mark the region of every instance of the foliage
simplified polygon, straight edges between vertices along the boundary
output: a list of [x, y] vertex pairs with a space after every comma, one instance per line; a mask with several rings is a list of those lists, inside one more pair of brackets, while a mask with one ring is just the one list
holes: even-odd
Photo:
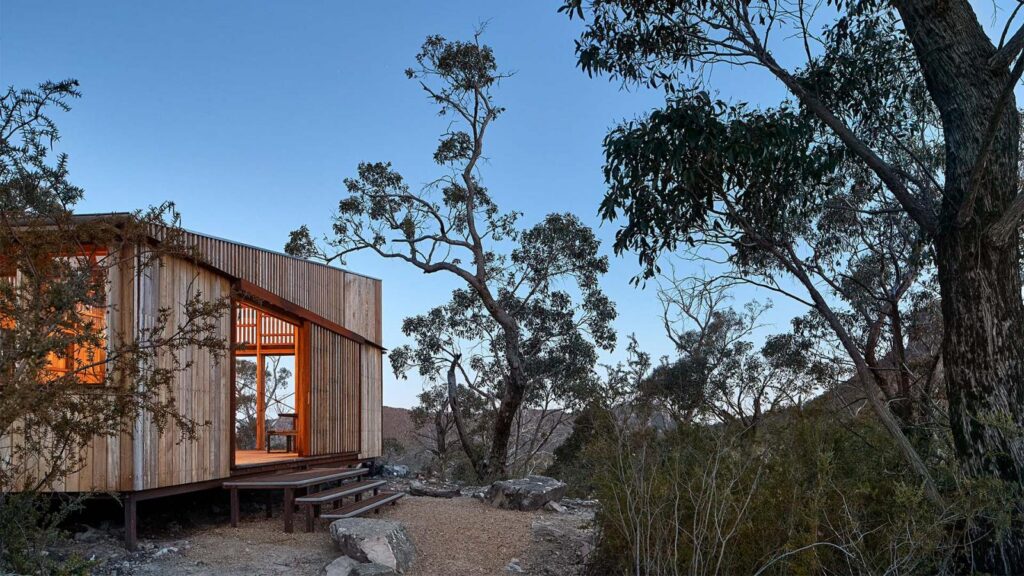
[[[896, 15], [906, 16], [906, 7], [874, 2], [839, 3], [833, 11], [821, 11], [799, 0], [677, 2], [665, 1], [569, 0], [561, 10], [587, 22], [576, 48], [580, 66], [590, 74], [607, 74], [626, 83], [663, 87], [666, 95], [665, 107], [612, 129], [605, 140], [607, 192], [600, 208], [605, 219], [626, 218], [616, 237], [616, 252], [637, 252], [647, 278], [658, 273], [662, 255], [675, 252], [684, 260], [713, 263], [717, 280], [727, 284], [748, 283], [787, 296], [807, 306], [830, 331], [830, 341], [847, 356], [871, 406], [912, 469], [922, 478], [930, 498], [939, 506], [942, 499], [923, 457], [907, 437], [920, 423], [932, 375], [909, 372], [903, 321], [907, 303], [934, 288], [936, 213], [943, 190], [943, 124], [933, 87], [926, 84], [920, 49], [916, 50]], [[793, 97], [772, 106], [753, 107], [719, 97], [711, 70], [733, 65], [751, 75], [756, 68], [779, 81]], [[892, 372], [883, 366], [885, 358], [899, 368]], [[776, 56], [788, 47], [786, 62]]]
[[[331, 261], [364, 250], [411, 265], [428, 274], [442, 272], [457, 276], [466, 286], [453, 292], [450, 302], [404, 322], [403, 331], [417, 342], [414, 347], [395, 349], [391, 358], [399, 376], [414, 366], [430, 383], [442, 382], [444, 371], [457, 362], [459, 384], [479, 395], [488, 408], [480, 413], [467, 412], [466, 418], [491, 429], [483, 446], [462, 433], [459, 438], [479, 477], [507, 475], [510, 458], [517, 459], [519, 431], [536, 423], [524, 421], [524, 408], [570, 401], [579, 384], [589, 378], [598, 349], [610, 349], [615, 343], [610, 323], [616, 311], [601, 291], [597, 279], [607, 271], [607, 259], [597, 253], [599, 244], [592, 231], [570, 214], [550, 214], [534, 227], [519, 229], [517, 212], [502, 212], [482, 181], [480, 165], [489, 128], [504, 110], [495, 103], [493, 91], [508, 74], [499, 71], [492, 49], [481, 43], [479, 31], [471, 42], [451, 41], [436, 35], [427, 38], [407, 76], [418, 81], [441, 115], [453, 117], [432, 156], [444, 174], [416, 193], [389, 163], [361, 163], [355, 177], [344, 180], [348, 195], [340, 200], [331, 233], [320, 246], [306, 226], [294, 231], [285, 249], [291, 254]], [[527, 460], [540, 446], [527, 445]], [[448, 394], [448, 401], [458, 400], [459, 394]]]
[[180, 416], [168, 390], [178, 373], [191, 367], [191, 359], [181, 351], [202, 349], [221, 359], [226, 349], [226, 340], [217, 333], [229, 302], [212, 299], [191, 287], [180, 310], [161, 309], [131, 333], [106, 325], [120, 303], [110, 297], [109, 282], [114, 275], [126, 279], [149, 273], [165, 257], [196, 259], [196, 254], [184, 244], [172, 204], [122, 217], [91, 218], [74, 216], [71, 211], [83, 192], [68, 181], [67, 157], [60, 155], [52, 162], [48, 152], [60, 136], [55, 122], [48, 115], [53, 109], [69, 110], [69, 100], [78, 97], [76, 81], [41, 84], [37, 90], [9, 90], [0, 97], [0, 375], [0, 518], [24, 511], [23, 522], [2, 524], [16, 533], [0, 533], [0, 540], [9, 543], [0, 562], [22, 564], [33, 556], [43, 571], [49, 560], [16, 547], [48, 540], [54, 525], [51, 510], [44, 502], [33, 503], [36, 493], [49, 490], [82, 466], [84, 449], [93, 438], [130, 433], [137, 414], [148, 413], [161, 431], [173, 426], [184, 437], [193, 437], [202, 423]]
[[599, 544], [590, 570], [598, 574], [959, 574], [955, 553], [963, 548], [964, 527], [981, 514], [1006, 511], [1009, 494], [1003, 486], [979, 498], [973, 488], [960, 492], [947, 509], [938, 510], [929, 503], [878, 422], [862, 418], [838, 423], [834, 415], [815, 408], [795, 413], [774, 424], [755, 443], [737, 427], [682, 426], [668, 431], [628, 427], [621, 417], [606, 421], [583, 451], [591, 476], [585, 480], [602, 504], [598, 514]]
[[15, 574], [33, 574], [74, 575], [90, 573], [91, 562], [79, 557], [63, 558], [50, 557], [48, 549], [65, 537], [61, 524], [69, 515], [80, 508], [80, 500], [60, 500], [55, 503], [31, 493], [14, 493], [3, 495], [3, 513], [0, 518], [0, 567]]

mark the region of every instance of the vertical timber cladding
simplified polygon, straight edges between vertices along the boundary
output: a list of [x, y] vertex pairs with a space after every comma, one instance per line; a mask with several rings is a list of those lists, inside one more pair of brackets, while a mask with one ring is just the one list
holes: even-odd
[[[307, 456], [357, 452], [362, 459], [381, 455], [382, 350], [378, 347], [362, 345], [316, 324], [311, 324], [309, 335], [310, 358], [309, 391], [309, 435]], [[196, 233], [188, 232], [188, 237], [210, 265], [251, 283], [345, 328], [380, 346], [382, 342], [382, 282], [378, 280], [332, 267], [259, 248]]]
[[[134, 442], [141, 442], [142, 474], [141, 483], [136, 478], [135, 489], [146, 489], [177, 485], [227, 477], [230, 473], [230, 420], [224, 417], [230, 411], [230, 363], [226, 357], [217, 358], [208, 351], [191, 347], [179, 351], [179, 359], [182, 369], [178, 370], [169, 391], [162, 398], [173, 397], [177, 411], [198, 424], [194, 438], [182, 438], [182, 431], [170, 421], [161, 432], [150, 414], [143, 417], [140, 437], [135, 437]], [[228, 278], [186, 260], [168, 257], [159, 265], [150, 266], [140, 279], [139, 320], [143, 326], [150, 325], [161, 308], [172, 310], [165, 329], [169, 332], [185, 320], [183, 313], [185, 303], [200, 292], [203, 299], [213, 300], [230, 297], [231, 285]], [[216, 327], [217, 335], [227, 341], [230, 333], [230, 312], [225, 312]], [[171, 368], [170, 357], [160, 359], [162, 368]]]
[[360, 451], [360, 397], [361, 393], [360, 344], [313, 323], [310, 330], [310, 364], [309, 387], [310, 400], [309, 435], [310, 455], [320, 455], [344, 453], [356, 453]]
[[[94, 437], [83, 450], [81, 468], [56, 481], [51, 490], [55, 492], [95, 492], [129, 490], [132, 483], [132, 437], [127, 431], [119, 435]], [[116, 258], [116, 264], [108, 268], [106, 324], [109, 330], [108, 338], [113, 342], [130, 342], [133, 335], [133, 277], [132, 266], [135, 248], [130, 245], [110, 247], [110, 258]], [[35, 474], [42, 475], [49, 471], [49, 464], [40, 458], [35, 464]], [[4, 452], [4, 442], [16, 442], [17, 438], [5, 437], [0, 440], [0, 459], [10, 456]]]
[[361, 400], [362, 406], [361, 447], [360, 458], [372, 458], [382, 456], [382, 397], [383, 353], [381, 349], [363, 344], [361, 348], [362, 396]]
[[377, 344], [382, 346], [381, 315], [381, 281], [329, 266], [267, 250], [188, 231], [188, 241], [196, 247], [210, 265], [238, 278], [244, 279], [280, 297], [342, 326]]

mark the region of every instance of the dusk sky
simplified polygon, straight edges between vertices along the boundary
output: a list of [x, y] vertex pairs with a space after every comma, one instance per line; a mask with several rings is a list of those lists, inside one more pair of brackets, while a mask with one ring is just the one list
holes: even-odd
[[[496, 101], [508, 109], [491, 130], [483, 181], [502, 208], [524, 212], [523, 225], [533, 224], [549, 212], [570, 211], [597, 228], [607, 254], [617, 225], [600, 222], [596, 212], [603, 192], [601, 141], [610, 126], [656, 107], [663, 100], [660, 92], [628, 92], [606, 79], [591, 79], [577, 68], [573, 47], [581, 25], [556, 12], [559, 2], [99, 2], [4, 0], [0, 5], [0, 84], [25, 89], [48, 79], [78, 78], [83, 94], [70, 113], [56, 115], [64, 136], [57, 149], [69, 154], [73, 181], [87, 190], [78, 212], [124, 211], [174, 201], [188, 229], [280, 251], [289, 231], [304, 223], [322, 233], [343, 193], [342, 178], [353, 175], [359, 161], [391, 161], [414, 188], [442, 174], [430, 158], [445, 124], [418, 86], [403, 75], [427, 34], [466, 39], [481, 22], [489, 23], [483, 40], [494, 48], [500, 66], [516, 73], [496, 90]], [[444, 302], [457, 280], [442, 274], [427, 276], [402, 263], [386, 262], [368, 254], [352, 256], [345, 267], [384, 280], [384, 345], [394, 347], [405, 341], [399, 329], [402, 319]], [[658, 317], [660, 310], [653, 287], [641, 290], [629, 285], [638, 268], [634, 255], [614, 259], [602, 286], [618, 306], [619, 349], [604, 361], [621, 359], [627, 334], [636, 333], [643, 347], [655, 357], [672, 352]], [[783, 92], [775, 82], [763, 75], [745, 73], [740, 84], [727, 77], [717, 83], [753, 103], [777, 101]], [[416, 379], [399, 382], [387, 369], [384, 398], [388, 406], [412, 406], [422, 384]], [[777, 300], [771, 330], [784, 331], [793, 306]]]

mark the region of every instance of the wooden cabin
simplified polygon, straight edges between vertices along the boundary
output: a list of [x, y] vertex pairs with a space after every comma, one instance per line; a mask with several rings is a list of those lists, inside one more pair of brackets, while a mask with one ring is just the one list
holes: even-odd
[[[160, 309], [181, 310], [191, 291], [199, 290], [210, 298], [230, 297], [231, 306], [221, 319], [218, 332], [231, 346], [232, 353], [219, 360], [199, 348], [187, 357], [192, 366], [178, 375], [172, 390], [179, 412], [197, 422], [208, 422], [193, 440], [182, 441], [173, 426], [161, 432], [145, 414], [138, 418], [131, 433], [94, 439], [87, 450], [84, 467], [55, 486], [54, 491], [121, 493], [126, 503], [126, 520], [133, 533], [136, 501], [216, 487], [230, 478], [261, 472], [354, 463], [382, 455], [382, 329], [381, 280], [268, 250], [189, 231], [185, 242], [197, 248], [202, 260], [169, 257], [137, 274], [135, 270], [111, 269], [108, 281], [108, 305], [104, 320], [108, 331], [132, 332], [133, 327], [146, 325]], [[244, 413], [235, 383], [247, 361], [254, 390]], [[272, 365], [287, 377], [273, 384], [287, 388], [283, 398], [269, 398], [266, 374]], [[240, 429], [244, 418], [255, 430]]]

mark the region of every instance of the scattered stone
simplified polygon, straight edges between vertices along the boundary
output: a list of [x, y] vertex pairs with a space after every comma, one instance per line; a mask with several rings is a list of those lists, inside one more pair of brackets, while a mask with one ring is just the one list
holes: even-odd
[[485, 495], [485, 500], [494, 506], [501, 508], [528, 511], [538, 510], [550, 501], [558, 500], [563, 497], [567, 489], [566, 484], [553, 478], [542, 476], [529, 476], [525, 478], [497, 481], [492, 484]]
[[401, 477], [403, 478], [409, 476], [410, 472], [408, 466], [402, 465], [395, 465], [390, 464], [382, 466], [382, 475], [386, 477]]
[[505, 569], [507, 572], [514, 573], [523, 573], [526, 571], [520, 566], [518, 558], [513, 558], [507, 565]]
[[428, 483], [417, 481], [412, 481], [409, 487], [409, 494], [413, 496], [421, 496], [443, 498], [453, 498], [461, 495], [461, 490], [459, 486], [451, 483]]
[[383, 565], [401, 574], [410, 568], [415, 558], [415, 547], [402, 524], [395, 521], [361, 518], [350, 518], [334, 521], [331, 525], [331, 538], [342, 553], [362, 563], [371, 562]]
[[156, 551], [153, 555], [154, 559], [155, 558], [161, 557], [165, 555], [178, 552], [180, 550], [176, 547], [163, 547]]
[[565, 498], [560, 501], [563, 506], [573, 509], [593, 509], [599, 507], [599, 501], [595, 499], [575, 499]]
[[460, 492], [462, 496], [470, 496], [479, 499], [483, 499], [483, 497], [486, 493], [488, 486], [480, 486], [468, 485], [462, 487]]
[[560, 513], [564, 513], [568, 510], [566, 508], [555, 501], [549, 501], [544, 505], [545, 510], [552, 512]]

